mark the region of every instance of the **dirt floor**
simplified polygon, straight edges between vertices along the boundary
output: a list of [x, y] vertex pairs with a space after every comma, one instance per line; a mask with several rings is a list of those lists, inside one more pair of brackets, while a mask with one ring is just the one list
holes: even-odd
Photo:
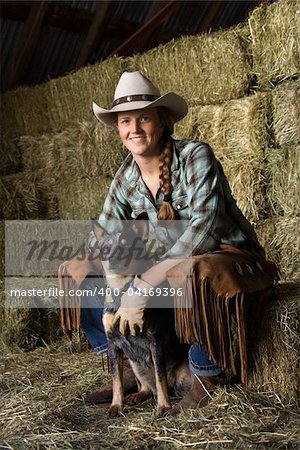
[[63, 345], [53, 347], [44, 347], [28, 353], [18, 352], [1, 356], [0, 401], [0, 447], [19, 450], [28, 448], [37, 449], [172, 449], [180, 448], [239, 449], [251, 448], [260, 449], [298, 449], [300, 445], [300, 413], [295, 405], [284, 405], [275, 392], [255, 392], [238, 387], [224, 389], [217, 391], [210, 405], [202, 409], [184, 412], [177, 418], [155, 418], [155, 404], [153, 400], [137, 407], [125, 408], [123, 417], [108, 420], [106, 407], [86, 405], [83, 398], [85, 394], [102, 386], [110, 377], [100, 361], [91, 351], [70, 354]]

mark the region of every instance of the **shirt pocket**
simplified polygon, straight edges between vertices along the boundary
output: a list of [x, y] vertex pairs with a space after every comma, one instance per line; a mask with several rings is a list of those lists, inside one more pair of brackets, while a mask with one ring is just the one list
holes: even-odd
[[180, 219], [190, 220], [190, 207], [189, 209], [190, 202], [187, 194], [186, 194], [179, 196], [175, 198], [173, 198], [172, 205], [174, 209], [177, 213]]

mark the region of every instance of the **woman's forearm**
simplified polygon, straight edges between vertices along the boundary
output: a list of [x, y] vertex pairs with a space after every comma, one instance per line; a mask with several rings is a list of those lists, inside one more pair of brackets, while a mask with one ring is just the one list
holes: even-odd
[[153, 266], [141, 275], [141, 279], [150, 284], [151, 286], [156, 287], [163, 283], [166, 279], [166, 274], [168, 270], [175, 266], [185, 260], [183, 259], [168, 259], [166, 260], [161, 262]]

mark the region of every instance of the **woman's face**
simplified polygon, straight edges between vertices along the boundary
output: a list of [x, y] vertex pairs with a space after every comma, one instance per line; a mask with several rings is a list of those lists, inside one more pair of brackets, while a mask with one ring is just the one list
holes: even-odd
[[151, 108], [146, 110], [138, 110], [118, 113], [117, 122], [117, 127], [123, 144], [133, 155], [140, 156], [149, 156], [159, 154], [160, 150], [159, 142], [163, 129], [158, 113], [157, 108]]

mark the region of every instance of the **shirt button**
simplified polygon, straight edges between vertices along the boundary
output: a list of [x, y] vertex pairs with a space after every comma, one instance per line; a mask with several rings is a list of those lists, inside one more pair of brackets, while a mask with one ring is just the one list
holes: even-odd
[[179, 203], [177, 206], [177, 209], [181, 209], [181, 205]]

